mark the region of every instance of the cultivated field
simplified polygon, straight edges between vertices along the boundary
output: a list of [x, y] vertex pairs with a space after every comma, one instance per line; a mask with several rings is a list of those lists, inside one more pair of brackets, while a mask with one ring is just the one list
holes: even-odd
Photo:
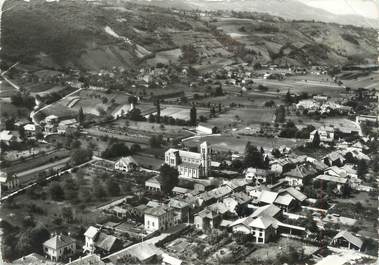
[[243, 153], [247, 142], [250, 141], [252, 145], [262, 147], [267, 150], [269, 150], [275, 147], [276, 148], [282, 145], [292, 148], [303, 144], [304, 140], [297, 139], [277, 138], [270, 138], [251, 136], [242, 136], [225, 135], [221, 136], [207, 136], [201, 137], [201, 136], [189, 139], [184, 141], [184, 144], [188, 146], [197, 146], [204, 141], [206, 141], [210, 144], [212, 149], [223, 151], [230, 151], [234, 152]]

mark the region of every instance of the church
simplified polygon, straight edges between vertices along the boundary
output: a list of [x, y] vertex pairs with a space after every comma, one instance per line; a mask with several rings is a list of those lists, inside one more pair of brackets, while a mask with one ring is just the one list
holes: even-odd
[[171, 148], [165, 152], [165, 163], [171, 166], [177, 168], [179, 173], [180, 177], [193, 178], [199, 178], [208, 177], [210, 167], [211, 163], [210, 153], [210, 149], [207, 142], [203, 142], [200, 146], [200, 153], [181, 150]]

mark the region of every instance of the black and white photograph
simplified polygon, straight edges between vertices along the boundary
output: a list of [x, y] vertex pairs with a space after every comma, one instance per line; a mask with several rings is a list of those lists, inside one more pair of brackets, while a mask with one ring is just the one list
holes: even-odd
[[379, 202], [379, 0], [0, 0], [0, 264], [10, 265], [271, 265], [379, 265]]

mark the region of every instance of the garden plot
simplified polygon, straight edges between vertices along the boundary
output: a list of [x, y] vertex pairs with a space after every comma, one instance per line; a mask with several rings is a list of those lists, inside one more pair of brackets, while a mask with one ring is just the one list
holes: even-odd
[[[189, 108], [177, 107], [172, 106], [174, 107], [169, 106], [171, 107], [167, 107], [162, 110], [161, 111], [161, 117], [167, 116], [176, 119], [189, 120], [190, 118], [190, 110]], [[207, 117], [209, 114], [209, 110], [207, 109], [201, 109], [197, 108], [197, 117], [203, 116]]]

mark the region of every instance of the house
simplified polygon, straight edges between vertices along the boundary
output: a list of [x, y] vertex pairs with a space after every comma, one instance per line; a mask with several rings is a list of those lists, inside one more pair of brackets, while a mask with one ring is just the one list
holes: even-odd
[[318, 171], [314, 168], [308, 163], [306, 163], [301, 165], [297, 165], [295, 168], [284, 174], [285, 180], [288, 182], [289, 186], [296, 187], [294, 188], [299, 188], [303, 186], [304, 179], [311, 176], [316, 175]]
[[31, 138], [35, 137], [40, 133], [42, 133], [42, 128], [40, 126], [33, 124], [27, 124], [23, 126], [25, 134], [25, 135], [27, 138]]
[[191, 178], [195, 178], [208, 177], [209, 170], [211, 167], [210, 153], [210, 149], [208, 146], [207, 142], [203, 142], [200, 146], [200, 153], [181, 150], [171, 148], [165, 152], [165, 163], [173, 167], [177, 168], [180, 175], [180, 177]]
[[66, 264], [67, 265], [106, 265], [106, 263], [105, 262], [101, 260], [101, 257], [95, 254], [90, 254], [84, 257], [81, 257]]
[[349, 232], [345, 230], [344, 230], [342, 231], [341, 231], [335, 236], [334, 237], [330, 244], [335, 247], [345, 248], [350, 249], [361, 251], [362, 250], [363, 242], [361, 239], [355, 236]]
[[3, 143], [8, 146], [14, 143], [21, 142], [21, 140], [18, 132], [14, 131], [4, 130], [0, 132], [0, 142]]
[[79, 123], [74, 119], [66, 119], [68, 120], [63, 120], [58, 123], [57, 129], [57, 133], [60, 134], [64, 134], [70, 129], [76, 131], [79, 125]]
[[329, 143], [334, 141], [334, 128], [329, 126], [323, 126], [318, 129], [311, 132], [310, 135], [309, 141], [312, 142], [313, 142], [315, 134], [317, 132], [319, 136], [320, 142], [327, 142]]
[[325, 175], [319, 175], [313, 180], [317, 180], [322, 181], [327, 183], [328, 182], [335, 183], [337, 186], [337, 191], [338, 193], [342, 193], [342, 190], [345, 185], [350, 185], [350, 182], [348, 178], [339, 177], [335, 176]]
[[245, 218], [239, 219], [230, 225], [234, 233], [240, 233], [249, 234], [253, 236], [255, 240], [255, 243], [260, 244], [264, 244], [268, 242], [277, 235], [277, 220], [271, 217], [267, 216], [260, 216], [256, 218], [250, 216]]
[[176, 186], [172, 189], [172, 193], [175, 195], [186, 194], [191, 192], [193, 190], [185, 188], [184, 188], [177, 186]]
[[216, 126], [211, 126], [204, 124], [199, 124], [196, 128], [197, 135], [198, 134], [213, 134], [217, 133], [218, 130]]
[[[57, 263], [53, 261], [51, 261], [47, 259], [43, 256], [36, 253], [32, 253], [13, 261], [11, 264], [14, 265], [42, 265], [40, 264], [49, 265], [56, 265]], [[3, 262], [4, 265], [9, 265], [10, 263]]]
[[172, 208], [174, 212], [174, 217], [175, 223], [189, 222], [190, 214], [190, 205], [186, 202], [173, 198], [169, 200], [168, 207]]
[[232, 213], [236, 211], [237, 207], [247, 207], [247, 205], [252, 199], [251, 197], [244, 192], [236, 192], [238, 193], [234, 193], [224, 198], [223, 201], [224, 204], [228, 209]]
[[92, 254], [97, 253], [101, 255], [105, 255], [120, 249], [121, 245], [121, 243], [118, 238], [112, 235], [110, 235], [104, 230], [103, 229], [92, 226], [90, 226], [84, 234], [85, 240], [85, 244], [83, 247], [84, 252]]
[[260, 205], [273, 204], [276, 199], [278, 195], [278, 193], [266, 190], [263, 190], [258, 197], [257, 202], [258, 200], [258, 205]]
[[174, 212], [172, 208], [164, 205], [153, 208], [147, 208], [144, 213], [144, 224], [145, 230], [149, 233], [151, 233], [157, 231], [162, 231], [172, 227], [175, 225], [175, 216]]
[[162, 186], [158, 178], [158, 177], [155, 176], [145, 181], [145, 188], [150, 191], [159, 192], [163, 191], [162, 190]]
[[162, 256], [162, 265], [179, 265], [183, 264], [183, 261], [175, 257], [169, 255], [165, 253], [163, 253]]
[[138, 162], [131, 156], [126, 156], [128, 157], [123, 157], [116, 162], [115, 165], [115, 169], [120, 171], [129, 172], [137, 170], [139, 166]]
[[142, 244], [144, 243], [140, 243], [131, 246], [125, 249], [120, 251], [120, 253], [116, 253], [106, 258], [112, 262], [112, 264], [121, 264], [119, 262], [123, 260], [122, 256], [126, 258], [126, 262], [120, 262], [123, 264], [152, 264], [154, 260], [161, 257], [163, 253], [163, 251], [152, 243]]
[[279, 190], [278, 194], [288, 194], [292, 196], [294, 198], [300, 203], [303, 203], [307, 198], [307, 196], [298, 190], [292, 187], [290, 187], [283, 189]]
[[271, 204], [269, 205], [267, 205], [259, 207], [250, 215], [251, 217], [256, 218], [262, 216], [266, 216], [271, 217], [276, 219], [280, 219], [282, 215], [282, 212], [280, 208], [275, 205]]
[[346, 159], [344, 157], [340, 152], [334, 151], [330, 153], [323, 158], [323, 161], [326, 165], [331, 166], [339, 166], [337, 167], [343, 166], [344, 163]]
[[61, 235], [55, 235], [48, 240], [43, 243], [43, 250], [44, 254], [54, 261], [61, 261], [66, 259], [70, 257], [75, 253], [76, 249], [76, 244], [75, 240], [68, 236], [60, 234]]
[[216, 211], [212, 210], [208, 208], [205, 208], [205, 209], [201, 211], [194, 216], [194, 222], [196, 229], [203, 230], [207, 230], [215, 228], [217, 228], [221, 222], [222, 218], [222, 214]]
[[17, 175], [13, 175], [9, 176], [6, 172], [0, 171], [0, 197], [1, 199], [3, 187], [6, 190], [12, 190], [20, 186], [20, 181]]
[[274, 173], [268, 170], [255, 168], [249, 167], [251, 168], [246, 169], [244, 173], [245, 174], [245, 178], [248, 180], [256, 181], [256, 184], [263, 184], [267, 182], [267, 179], [270, 174]]
[[55, 115], [50, 115], [46, 117], [44, 121], [45, 121], [46, 124], [57, 124], [58, 120], [58, 117]]
[[296, 200], [289, 194], [282, 194], [278, 195], [273, 204], [279, 207], [284, 211], [282, 212], [289, 212], [295, 208], [296, 206]]
[[283, 173], [288, 171], [294, 167], [295, 167], [293, 161], [288, 158], [283, 158], [272, 161], [270, 161], [270, 170], [276, 173]]

